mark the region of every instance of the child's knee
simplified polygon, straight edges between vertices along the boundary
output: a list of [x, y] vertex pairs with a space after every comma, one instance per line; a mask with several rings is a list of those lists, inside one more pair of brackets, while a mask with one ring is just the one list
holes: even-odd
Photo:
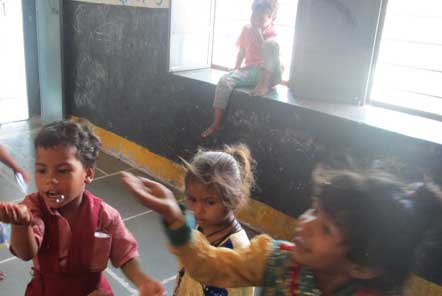
[[218, 88], [221, 88], [225, 89], [225, 88], [229, 89], [233, 89], [235, 86], [235, 80], [231, 77], [231, 73], [229, 72], [221, 77], [217, 85]]

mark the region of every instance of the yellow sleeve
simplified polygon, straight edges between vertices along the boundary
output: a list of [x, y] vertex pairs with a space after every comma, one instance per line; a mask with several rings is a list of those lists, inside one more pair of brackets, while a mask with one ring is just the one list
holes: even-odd
[[264, 273], [267, 259], [272, 249], [273, 241], [268, 235], [260, 235], [251, 241], [249, 246], [237, 249], [217, 248], [210, 245], [202, 234], [197, 231], [193, 230], [191, 235], [192, 239], [180, 247], [172, 247], [171, 251], [178, 257], [181, 263], [193, 279], [208, 285], [227, 288], [254, 286], [261, 286], [263, 281]]

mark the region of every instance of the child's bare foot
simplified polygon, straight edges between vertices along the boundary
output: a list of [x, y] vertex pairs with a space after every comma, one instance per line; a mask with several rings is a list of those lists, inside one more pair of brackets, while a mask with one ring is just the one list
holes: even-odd
[[6, 277], [5, 272], [4, 274], [1, 270], [0, 273], [0, 281], [4, 279]]
[[214, 115], [213, 120], [211, 124], [201, 135], [201, 137], [205, 139], [206, 138], [213, 134], [215, 132], [221, 129], [221, 127], [223, 119], [224, 109], [214, 107]]
[[213, 124], [209, 126], [201, 135], [202, 138], [207, 138], [214, 133], [220, 129], [220, 127]]

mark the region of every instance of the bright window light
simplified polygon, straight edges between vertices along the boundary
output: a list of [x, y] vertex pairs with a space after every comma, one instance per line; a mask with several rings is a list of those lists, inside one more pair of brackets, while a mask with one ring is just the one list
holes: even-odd
[[[215, 12], [215, 16], [213, 48], [212, 65], [224, 68], [232, 69], [234, 67], [238, 50], [236, 46], [236, 42], [244, 25], [250, 22], [252, 0], [222, 0], [216, 1]], [[289, 77], [294, 35], [295, 23], [298, 0], [279, 0], [280, 4], [275, 24], [278, 35], [278, 40], [280, 47], [280, 54], [281, 62], [285, 68], [282, 80], [287, 81]]]
[[381, 40], [379, 53], [373, 83], [370, 100], [375, 102], [410, 110], [415, 110], [429, 114], [442, 115], [442, 0], [389, 0]]

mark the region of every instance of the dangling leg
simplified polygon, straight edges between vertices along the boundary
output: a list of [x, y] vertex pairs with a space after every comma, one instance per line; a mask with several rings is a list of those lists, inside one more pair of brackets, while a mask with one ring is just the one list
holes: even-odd
[[215, 95], [213, 105], [213, 109], [214, 111], [213, 116], [213, 120], [211, 124], [201, 135], [202, 138], [207, 138], [215, 132], [220, 129], [223, 119], [224, 112], [228, 104], [231, 94], [233, 90], [236, 86], [242, 74], [242, 70], [235, 70], [228, 73], [223, 76], [218, 83], [215, 91]]
[[214, 107], [213, 109], [214, 111], [213, 116], [213, 120], [211, 124], [201, 135], [202, 138], [206, 138], [218, 130], [219, 130], [222, 122], [224, 113], [224, 109]]
[[213, 120], [211, 124], [201, 135], [201, 137], [206, 138], [218, 130], [219, 130], [223, 121], [224, 113], [229, 101], [234, 88], [240, 86], [249, 86], [256, 85], [257, 81], [258, 66], [252, 66], [251, 67], [235, 70], [224, 75], [220, 80], [216, 88], [214, 101], [213, 104], [214, 113]]

